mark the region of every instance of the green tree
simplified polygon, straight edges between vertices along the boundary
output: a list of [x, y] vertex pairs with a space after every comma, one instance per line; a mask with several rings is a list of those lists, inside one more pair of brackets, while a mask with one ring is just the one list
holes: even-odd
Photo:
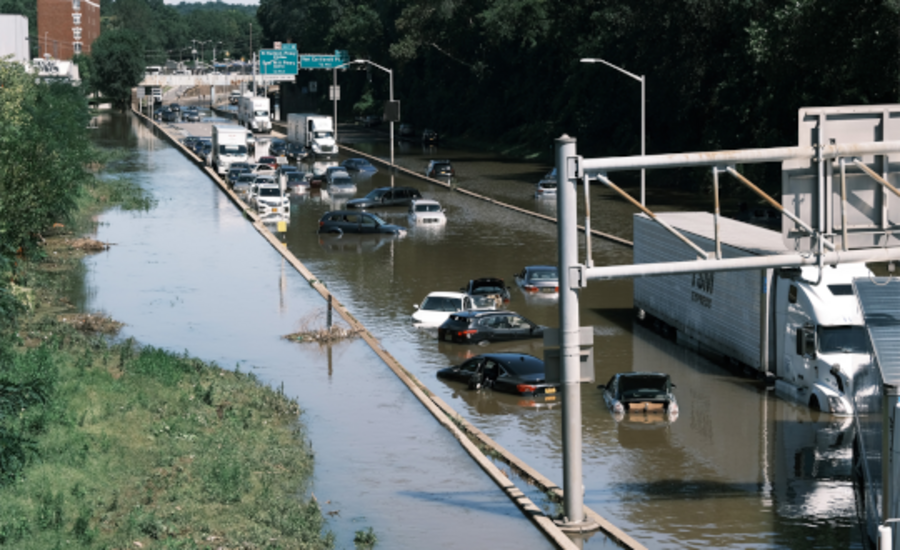
[[92, 47], [92, 57], [97, 89], [117, 107], [124, 110], [130, 103], [132, 90], [143, 78], [145, 64], [142, 47], [137, 37], [132, 33], [126, 30], [115, 29], [103, 32], [94, 43]]
[[88, 118], [87, 105], [81, 89], [64, 83], [48, 84], [36, 83], [19, 63], [0, 62], [0, 188], [0, 255], [9, 256], [15, 252], [30, 253], [40, 241], [40, 233], [55, 222], [66, 222], [81, 187], [93, 176], [84, 169], [93, 157], [86, 133]]

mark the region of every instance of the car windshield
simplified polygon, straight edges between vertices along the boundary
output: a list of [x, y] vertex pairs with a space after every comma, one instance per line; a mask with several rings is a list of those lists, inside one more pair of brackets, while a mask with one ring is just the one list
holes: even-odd
[[558, 280], [557, 270], [555, 269], [550, 269], [532, 270], [530, 273], [530, 279], [535, 281], [546, 280]]
[[460, 298], [442, 297], [433, 297], [431, 296], [426, 298], [421, 307], [422, 310], [437, 311], [445, 311], [452, 312], [462, 310], [462, 301]]
[[370, 193], [366, 195], [366, 198], [372, 200], [378, 200], [388, 191], [384, 189], [377, 189], [370, 192]]
[[657, 399], [666, 397], [668, 388], [668, 379], [664, 376], [624, 376], [620, 378], [619, 385], [620, 395], [622, 399]]
[[545, 370], [542, 362], [531, 358], [523, 358], [521, 359], [512, 359], [509, 363], [504, 365], [509, 371], [516, 375], [537, 374], [543, 374]]
[[820, 353], [869, 353], [868, 339], [864, 326], [842, 326], [830, 327], [818, 326], [818, 344]]
[[247, 150], [246, 146], [240, 145], [219, 145], [219, 154], [226, 155], [236, 155], [241, 156], [247, 154]]
[[331, 180], [333, 185], [342, 186], [353, 186], [354, 184], [352, 179], [345, 177], [335, 177]]
[[320, 139], [325, 138], [330, 138], [333, 136], [332, 132], [328, 131], [317, 131], [315, 132], [314, 133], [314, 138]]
[[268, 111], [264, 110], [257, 110], [255, 111], [254, 112], [254, 116], [259, 117], [268, 117]]
[[288, 172], [287, 175], [287, 182], [303, 181], [304, 177], [302, 176], [304, 175], [299, 172], [294, 171], [292, 172]]
[[259, 195], [262, 197], [277, 197], [281, 196], [280, 189], [276, 188], [259, 188]]
[[253, 183], [255, 180], [255, 176], [251, 175], [247, 176], [241, 175], [238, 180], [238, 183]]
[[440, 212], [440, 205], [436, 204], [418, 204], [414, 207], [416, 212]]

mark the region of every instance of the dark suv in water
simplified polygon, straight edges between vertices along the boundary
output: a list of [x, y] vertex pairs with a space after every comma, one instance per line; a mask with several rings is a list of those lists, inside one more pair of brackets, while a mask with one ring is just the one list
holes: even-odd
[[406, 229], [400, 226], [389, 224], [373, 213], [343, 210], [328, 212], [319, 220], [319, 233], [388, 233], [402, 235], [406, 234]]
[[383, 206], [408, 206], [413, 200], [422, 198], [420, 193], [417, 189], [409, 187], [384, 187], [373, 190], [364, 197], [350, 200], [345, 204], [349, 208], [369, 208]]
[[484, 341], [503, 341], [536, 338], [542, 337], [545, 327], [535, 324], [517, 313], [509, 311], [481, 311], [475, 310], [451, 314], [448, 319], [439, 327], [438, 336], [440, 341], [468, 344], [472, 344]]

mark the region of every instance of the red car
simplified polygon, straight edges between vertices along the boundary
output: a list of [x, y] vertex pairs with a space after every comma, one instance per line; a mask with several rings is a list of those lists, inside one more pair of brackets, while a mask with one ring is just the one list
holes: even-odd
[[277, 158], [272, 156], [264, 156], [258, 158], [257, 163], [262, 164], [266, 164], [272, 167], [273, 170], [277, 170], [279, 164]]

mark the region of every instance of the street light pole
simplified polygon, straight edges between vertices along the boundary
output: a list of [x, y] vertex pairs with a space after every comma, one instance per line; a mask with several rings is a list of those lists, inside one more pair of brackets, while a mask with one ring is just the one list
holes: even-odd
[[[641, 155], [645, 157], [645, 141], [646, 133], [645, 118], [646, 106], [645, 89], [646, 79], [644, 75], [638, 76], [605, 60], [598, 58], [584, 58], [580, 60], [583, 63], [601, 63], [620, 72], [641, 83]], [[642, 206], [645, 206], [645, 194], [646, 182], [645, 178], [646, 170], [641, 168], [641, 193], [640, 202]]]
[[[389, 100], [392, 105], [394, 101], [393, 89], [393, 74], [392, 70], [377, 64], [369, 60], [361, 59], [357, 59], [335, 67], [335, 69], [345, 67], [354, 64], [368, 64], [388, 73], [389, 75]], [[391, 176], [391, 187], [394, 187], [394, 129], [393, 116], [389, 122], [390, 126], [390, 154]], [[335, 128], [337, 127], [337, 123], [335, 119]]]

